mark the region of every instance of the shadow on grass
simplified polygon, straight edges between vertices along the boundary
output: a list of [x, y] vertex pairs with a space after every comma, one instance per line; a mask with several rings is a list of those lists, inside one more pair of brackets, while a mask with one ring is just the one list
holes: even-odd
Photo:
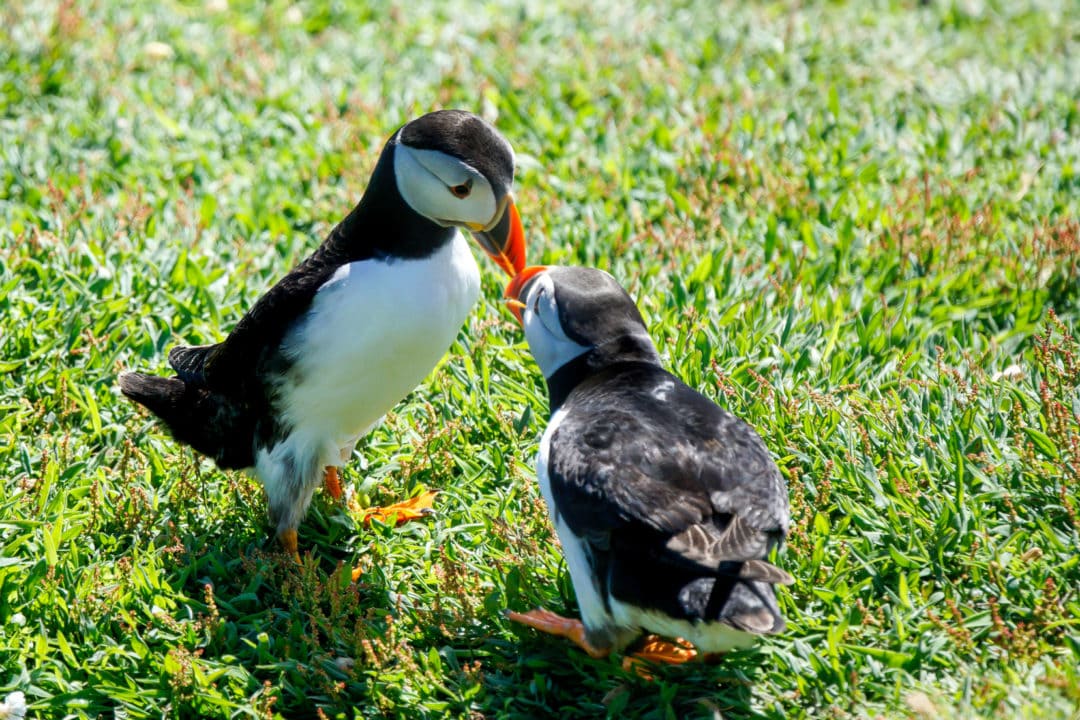
[[563, 719], [604, 717], [621, 718], [748, 718], [781, 717], [756, 711], [752, 705], [752, 688], [768, 656], [753, 649], [730, 653], [716, 664], [690, 663], [679, 666], [663, 666], [650, 670], [653, 679], [646, 679], [622, 668], [622, 655], [595, 661], [576, 649], [559, 645], [558, 641], [539, 638], [504, 647], [503, 666], [484, 677], [488, 694], [485, 710], [499, 717], [514, 718], [558, 717]]
[[[177, 717], [221, 717], [222, 707], [208, 705], [201, 683], [234, 684], [235, 695], [248, 700], [247, 707], [260, 707], [288, 718], [317, 718], [322, 707], [330, 718], [355, 709], [363, 715], [385, 711], [388, 705], [368, 701], [379, 696], [365, 667], [389, 667], [397, 651], [393, 596], [382, 572], [369, 572], [354, 584], [351, 579], [352, 564], [379, 532], [358, 528], [338, 505], [317, 499], [300, 528], [300, 565], [282, 551], [258, 502], [237, 504], [236, 512], [220, 516], [181, 512], [176, 518], [156, 518], [143, 527], [157, 538], [151, 541], [162, 556], [158, 583], [172, 588], [166, 595], [179, 601], [155, 617], [155, 630], [168, 647], [161, 652], [174, 659], [162, 667], [160, 693], [171, 700]], [[110, 700], [98, 708], [105, 712], [118, 707]]]
[[[177, 662], [162, 669], [160, 693], [170, 698], [179, 717], [218, 717], [217, 710], [205, 704], [197, 675], [183, 668], [197, 664], [205, 677], [224, 671], [216, 683], [234, 682], [237, 695], [286, 718], [347, 717], [435, 718], [440, 717], [537, 718], [551, 717], [724, 718], [779, 717], [754, 711], [752, 688], [769, 656], [754, 650], [728, 654], [720, 663], [658, 668], [651, 682], [621, 668], [621, 656], [597, 661], [567, 644], [515, 628], [513, 640], [499, 632], [504, 622], [492, 608], [439, 608], [418, 605], [433, 600], [418, 587], [394, 587], [380, 564], [387, 543], [406, 542], [401, 528], [359, 528], [340, 507], [319, 498], [300, 527], [301, 564], [282, 554], [257, 502], [238, 504], [237, 512], [212, 519], [190, 516], [160, 531], [168, 557], [160, 579], [182, 600], [159, 625], [171, 634], [169, 655]], [[372, 558], [358, 582], [351, 581], [352, 564], [368, 553]]]

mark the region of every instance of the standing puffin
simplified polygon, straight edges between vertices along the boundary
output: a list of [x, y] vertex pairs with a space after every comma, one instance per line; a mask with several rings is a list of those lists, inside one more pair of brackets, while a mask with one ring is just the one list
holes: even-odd
[[566, 558], [583, 621], [566, 619], [544, 610], [507, 614], [512, 620], [570, 639], [595, 658], [619, 651], [646, 633], [688, 641], [696, 650], [655, 637], [636, 656], [660, 662], [678, 662], [748, 646], [758, 634], [780, 633], [786, 626], [776, 603], [773, 585], [793, 583], [791, 575], [767, 561], [770, 551], [784, 540], [790, 523], [786, 483], [756, 431], [665, 370], [635, 303], [609, 273], [580, 267], [531, 267], [516, 276], [505, 292], [548, 385], [551, 417], [541, 441], [537, 463], [538, 480]]
[[[465, 228], [502, 269], [511, 275], [525, 266], [525, 247], [521, 223], [511, 196], [515, 160], [511, 145], [492, 126], [469, 112], [446, 110], [429, 113], [400, 127], [386, 143], [362, 199], [314, 252], [261, 297], [220, 344], [172, 348], [168, 359], [176, 377], [161, 377], [126, 371], [118, 377], [121, 391], [159, 417], [177, 440], [214, 459], [223, 469], [252, 469], [265, 488], [278, 540], [297, 559], [297, 528], [323, 475], [330, 493], [340, 497], [336, 468], [347, 460], [357, 442], [433, 369], [455, 338], [480, 292], [479, 268], [458, 228]], [[387, 514], [399, 508], [398, 517], [418, 514], [414, 502], [382, 509]]]

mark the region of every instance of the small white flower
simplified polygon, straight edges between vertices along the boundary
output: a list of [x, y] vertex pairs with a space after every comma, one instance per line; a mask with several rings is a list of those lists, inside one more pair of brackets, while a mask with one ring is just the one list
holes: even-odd
[[17, 612], [11, 616], [9, 621], [13, 625], [17, 627], [21, 627], [25, 626], [26, 622], [26, 618], [24, 614], [20, 612]]
[[161, 61], [171, 59], [175, 54], [172, 46], [166, 43], [158, 41], [152, 41], [145, 44], [143, 48], [143, 54], [148, 60], [155, 61]]
[[300, 25], [303, 21], [303, 13], [301, 9], [298, 5], [292, 5], [284, 12], [283, 19], [286, 24], [293, 25]]
[[1023, 368], [1017, 364], [1012, 364], [1006, 368], [993, 374], [992, 380], [997, 381], [1004, 379], [1014, 379], [1020, 377], [1024, 374]]
[[20, 691], [16, 691], [9, 694], [0, 705], [0, 720], [23, 720], [27, 713], [27, 707], [24, 693]]

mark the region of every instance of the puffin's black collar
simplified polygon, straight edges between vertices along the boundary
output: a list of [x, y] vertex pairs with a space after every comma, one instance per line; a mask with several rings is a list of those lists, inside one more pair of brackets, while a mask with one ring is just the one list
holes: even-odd
[[595, 374], [595, 370], [589, 362], [591, 352], [582, 354], [566, 363], [556, 370], [547, 381], [549, 393], [549, 412], [554, 414], [574, 389], [588, 378]]
[[602, 342], [581, 355], [564, 364], [547, 379], [550, 410], [553, 413], [560, 407], [575, 387], [591, 377], [616, 366], [644, 364], [660, 367], [660, 357], [648, 335], [643, 333], [631, 333], [618, 336]]

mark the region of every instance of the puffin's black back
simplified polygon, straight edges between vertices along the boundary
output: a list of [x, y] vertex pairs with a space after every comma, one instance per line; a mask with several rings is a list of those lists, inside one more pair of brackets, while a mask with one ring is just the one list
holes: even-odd
[[722, 621], [755, 632], [780, 632], [784, 627], [771, 585], [791, 582], [790, 575], [763, 560], [771, 548], [781, 543], [788, 529], [788, 499], [783, 479], [755, 430], [658, 366], [647, 363], [615, 364], [579, 384], [563, 402], [561, 420], [550, 440], [547, 472], [556, 511], [575, 535], [583, 538], [603, 588], [621, 601], [687, 620]]

